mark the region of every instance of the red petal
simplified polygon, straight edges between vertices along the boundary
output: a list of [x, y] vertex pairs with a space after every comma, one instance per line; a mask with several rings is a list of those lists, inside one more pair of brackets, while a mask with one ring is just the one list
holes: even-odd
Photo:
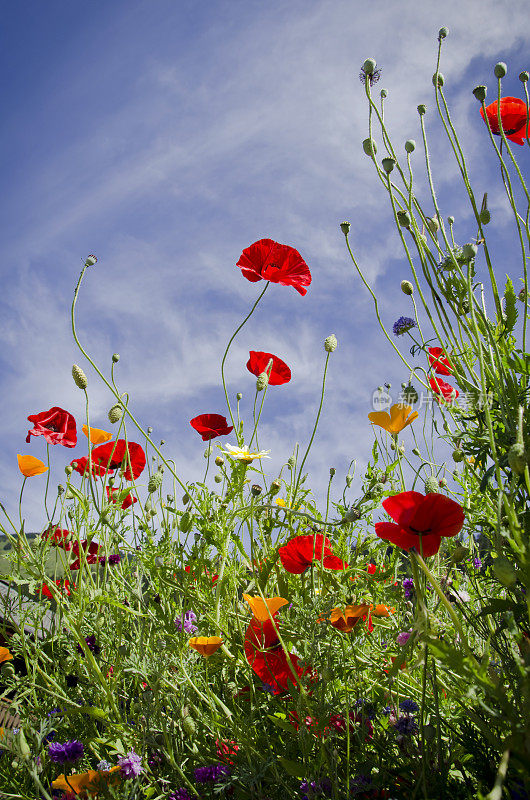
[[306, 288], [311, 282], [311, 275], [308, 267], [298, 251], [287, 245], [280, 244], [270, 239], [263, 239], [256, 242], [244, 250], [237, 263], [245, 277], [252, 282], [263, 279], [283, 285], [291, 286], [302, 295], [306, 294]]
[[269, 378], [269, 385], [281, 385], [290, 381], [291, 377], [291, 372], [289, 367], [278, 357], [272, 354], [260, 351], [249, 351], [250, 357], [246, 365], [248, 370], [253, 374], [257, 376], [266, 371], [271, 358], [273, 362], [272, 369]]
[[346, 570], [349, 565], [338, 557], [334, 555], [324, 556], [323, 564], [324, 568], [328, 569], [337, 570]]
[[201, 436], [203, 441], [207, 441], [218, 436], [227, 435], [233, 430], [233, 426], [229, 426], [225, 417], [218, 414], [202, 414], [190, 420], [190, 424]]
[[424, 497], [409, 525], [409, 532], [414, 533], [412, 527], [416, 531], [430, 531], [439, 536], [455, 536], [461, 529], [464, 522], [464, 513], [462, 507], [456, 502], [442, 494], [436, 493], [430, 493]]
[[406, 491], [384, 499], [382, 505], [386, 512], [402, 527], [406, 527], [414, 515], [417, 507], [425, 497], [421, 493], [413, 491]]

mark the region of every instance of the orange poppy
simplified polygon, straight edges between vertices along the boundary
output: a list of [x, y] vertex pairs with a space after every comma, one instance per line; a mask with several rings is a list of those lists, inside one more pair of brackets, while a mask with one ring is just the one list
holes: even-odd
[[39, 459], [30, 455], [22, 455], [18, 454], [17, 456], [19, 469], [24, 476], [26, 478], [41, 474], [48, 470], [48, 467]]
[[377, 616], [387, 617], [395, 613], [395, 607], [390, 607], [383, 604], [378, 604], [371, 607], [372, 612]]
[[410, 406], [402, 404], [393, 404], [390, 409], [390, 414], [386, 411], [375, 411], [368, 414], [368, 417], [371, 422], [381, 427], [389, 433], [393, 435], [399, 434], [402, 430], [413, 422], [418, 416], [418, 412], [415, 411], [411, 413], [412, 410]]
[[83, 433], [89, 438], [91, 443], [95, 445], [101, 444], [109, 441], [112, 437], [112, 433], [106, 431], [101, 429], [90, 427], [90, 437], [89, 434], [89, 430], [87, 426], [83, 424], [82, 429]]
[[[87, 798], [87, 789], [91, 792], [91, 797], [98, 797], [92, 793], [110, 782], [109, 780], [112, 776], [112, 783], [117, 783], [116, 779], [120, 777], [119, 775], [112, 775], [112, 773], [119, 772], [120, 766], [116, 766], [107, 771], [90, 770], [86, 773], [74, 774], [68, 776], [68, 781], [67, 783], [64, 773], [52, 782], [52, 788], [60, 790], [66, 793], [67, 798], [79, 797], [83, 798]], [[77, 794], [73, 794], [72, 790]]]
[[260, 622], [264, 622], [270, 619], [270, 616], [274, 616], [282, 606], [286, 605], [289, 601], [284, 598], [280, 597], [265, 598], [264, 600], [260, 597], [253, 597], [243, 593], [243, 598], [247, 601], [252, 611], [254, 618]]
[[13, 656], [10, 652], [8, 648], [2, 647], [0, 647], [0, 664], [4, 663], [10, 660], [13, 660]]
[[192, 637], [189, 641], [189, 646], [194, 649], [202, 655], [207, 658], [216, 652], [220, 648], [224, 641], [219, 637], [215, 636], [210, 637], [198, 636], [196, 637]]
[[364, 618], [370, 610], [370, 605], [349, 605], [345, 607], [344, 612], [339, 608], [332, 609], [329, 617], [322, 617], [318, 619], [318, 623], [327, 619], [333, 627], [342, 632], [347, 633], [351, 632], [360, 619]]

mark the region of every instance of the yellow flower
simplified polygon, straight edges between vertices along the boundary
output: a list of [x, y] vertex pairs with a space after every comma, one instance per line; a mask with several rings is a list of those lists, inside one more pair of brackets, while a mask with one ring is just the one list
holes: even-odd
[[[243, 597], [249, 605], [256, 620], [263, 622], [270, 619], [280, 608], [288, 603], [286, 599], [278, 596], [263, 599], [258, 596], [254, 597], [247, 594], [243, 594]], [[267, 608], [271, 614], [267, 613]]]
[[227, 444], [226, 449], [221, 451], [235, 459], [248, 464], [257, 459], [268, 458], [271, 457], [267, 455], [271, 450], [250, 452], [248, 446], [238, 447]]
[[26, 478], [41, 474], [48, 470], [48, 468], [42, 461], [35, 457], [30, 455], [23, 455], [17, 454], [19, 470]]
[[4, 647], [0, 647], [0, 664], [10, 660], [13, 660], [13, 655], [10, 653], [9, 649]]
[[189, 646], [194, 649], [202, 655], [207, 658], [209, 657], [219, 649], [223, 643], [223, 640], [219, 637], [215, 636], [209, 637], [200, 636], [196, 637], [192, 637], [189, 641]]
[[293, 508], [293, 510], [297, 510], [300, 506], [299, 505], [293, 506], [290, 504], [286, 502], [287, 501], [281, 498], [279, 498], [275, 500], [277, 506], [285, 508], [285, 507], [289, 508]]
[[415, 411], [411, 413], [412, 410], [410, 406], [402, 404], [394, 404], [390, 409], [390, 414], [386, 411], [378, 411], [369, 413], [368, 417], [372, 423], [381, 427], [391, 434], [396, 435], [400, 433], [403, 429], [414, 421], [418, 416], [418, 412]]
[[112, 774], [120, 770], [120, 766], [116, 766], [107, 771], [102, 771], [90, 770], [86, 773], [74, 774], [68, 776], [68, 781], [67, 783], [64, 773], [52, 782], [52, 788], [64, 791], [68, 796], [72, 796], [72, 788], [80, 798], [87, 798], [87, 790], [91, 790], [91, 798], [96, 796], [92, 792], [104, 787], [104, 783], [116, 783], [116, 779], [120, 778], [119, 774], [112, 776]]
[[[90, 442], [95, 445], [97, 445], [109, 441], [112, 437], [112, 433], [107, 432], [101, 429], [90, 427]], [[88, 437], [88, 427], [84, 424], [82, 428], [83, 433]]]

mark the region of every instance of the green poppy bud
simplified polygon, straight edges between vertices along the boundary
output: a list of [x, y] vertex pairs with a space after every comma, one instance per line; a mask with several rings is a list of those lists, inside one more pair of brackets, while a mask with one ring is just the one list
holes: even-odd
[[463, 461], [464, 459], [464, 454], [463, 450], [459, 449], [455, 449], [452, 454], [453, 461], [457, 462], [458, 463]]
[[78, 365], [74, 364], [72, 367], [72, 376], [75, 383], [80, 389], [86, 389], [88, 382], [87, 378], [84, 372]]
[[120, 420], [123, 415], [123, 411], [121, 405], [115, 405], [111, 407], [108, 413], [108, 418], [111, 423], [116, 423]]
[[468, 243], [462, 246], [462, 254], [464, 258], [468, 261], [476, 257], [478, 250], [477, 246], [471, 243]]
[[403, 400], [409, 405], [415, 404], [418, 401], [419, 397], [418, 393], [416, 389], [413, 385], [409, 383], [404, 389], [402, 395], [403, 393]]
[[432, 82], [435, 87], [442, 87], [444, 84], [444, 79], [445, 81], [443, 74], [440, 72], [435, 72], [432, 78]]
[[325, 338], [324, 344], [324, 348], [326, 352], [333, 352], [336, 348], [338, 343], [335, 335], [332, 334]]
[[334, 477], [336, 473], [336, 469], [333, 467], [331, 467], [330, 470], [330, 477], [332, 478]]
[[215, 459], [215, 464], [218, 466], [223, 466], [225, 462], [222, 456], [217, 456]]
[[420, 452], [418, 448], [412, 448], [412, 451], [411, 451], [413, 455], [420, 457]]
[[269, 491], [269, 495], [273, 496], [277, 494], [280, 490], [281, 488], [281, 484], [279, 480], [275, 480], [271, 482], [271, 483]]
[[259, 373], [256, 383], [256, 389], [258, 392], [264, 390], [267, 386], [269, 382], [269, 378], [266, 372]]
[[445, 478], [441, 478], [439, 481], [439, 485], [442, 489], [443, 488], [447, 487], [447, 481]]
[[368, 58], [370, 59], [366, 59], [364, 63], [362, 68], [366, 75], [368, 75], [368, 76], [373, 74], [376, 68], [376, 60], [372, 58]]
[[112, 360], [115, 364], [116, 363], [120, 360], [120, 356], [118, 353], [114, 353], [112, 356]]
[[189, 512], [184, 512], [181, 517], [179, 521], [179, 528], [184, 534], [190, 531], [193, 523], [193, 519]]
[[243, 396], [241, 392], [238, 392], [236, 395], [236, 400], [240, 402]]
[[296, 460], [294, 456], [291, 456], [287, 461], [287, 465], [291, 470], [295, 468], [296, 462]]
[[58, 494], [60, 495], [64, 493], [65, 489], [63, 485], [59, 484], [57, 488]]
[[413, 293], [414, 288], [412, 283], [411, 282], [407, 280], [403, 280], [400, 285], [401, 289], [402, 292], [406, 295], [411, 296]]
[[405, 150], [407, 153], [411, 153], [415, 150], [416, 146], [416, 142], [412, 139], [408, 139], [405, 143]]
[[351, 474], [347, 474], [345, 480], [346, 484], [348, 488], [352, 486], [351, 485], [353, 481], [353, 477]]
[[484, 85], [477, 85], [473, 90], [473, 94], [478, 101], [482, 103], [486, 99], [487, 93], [487, 87]]
[[439, 228], [439, 223], [437, 218], [433, 217], [431, 218], [426, 218], [426, 223], [425, 223], [428, 230], [434, 235], [438, 232]]
[[411, 219], [408, 212], [401, 210], [397, 212], [397, 219], [399, 224], [403, 227], [409, 228], [411, 224]]
[[380, 92], [380, 96], [383, 100], [384, 99], [387, 97], [387, 90], [383, 88]]
[[438, 40], [440, 41], [447, 37], [449, 33], [449, 29], [448, 28], [444, 26], [445, 27], [440, 28], [438, 35]]
[[221, 475], [217, 474], [214, 477], [214, 481], [217, 483], [221, 483], [223, 479]]
[[491, 216], [490, 211], [486, 208], [481, 211], [479, 217], [481, 223], [483, 224], [487, 224], [491, 221]]
[[530, 76], [529, 75], [528, 71], [522, 71], [519, 75], [519, 80], [523, 83], [529, 82], [528, 81]]
[[196, 724], [192, 717], [189, 714], [183, 718], [181, 722], [182, 728], [185, 733], [189, 736], [193, 736], [196, 732]]
[[433, 493], [438, 493], [439, 489], [439, 482], [437, 478], [433, 476], [429, 476], [425, 481], [424, 490], [426, 494]]
[[375, 156], [377, 152], [377, 148], [375, 143], [373, 139], [368, 138], [363, 141], [362, 145], [365, 154], [369, 156]]
[[425, 104], [420, 104], [417, 106], [417, 110], [420, 115], [420, 116], [425, 115], [426, 111], [426, 107]]
[[31, 756], [31, 751], [24, 734], [23, 730], [19, 728], [19, 731], [16, 737], [16, 747], [20, 755], [24, 760], [28, 760]]
[[341, 520], [341, 524], [351, 523], [357, 521], [361, 518], [361, 511], [357, 508], [355, 506], [351, 506], [345, 514]]
[[187, 493], [185, 493], [182, 498], [182, 503], [185, 505], [189, 503], [191, 498], [190, 499], [190, 495]]
[[64, 470], [67, 476], [71, 475], [73, 471], [73, 467], [71, 465], [67, 465]]
[[510, 467], [515, 473], [520, 475], [524, 473], [525, 468], [528, 463], [528, 460], [523, 443], [514, 443], [508, 452], [508, 462]]
[[344, 235], [348, 235], [350, 231], [351, 226], [349, 222], [345, 221], [340, 224], [340, 227]]
[[85, 261], [85, 266], [89, 267], [95, 265], [97, 262], [97, 258], [94, 254], [90, 254]]
[[493, 563], [493, 572], [498, 581], [508, 588], [515, 585], [517, 579], [515, 569], [509, 560], [502, 556], [495, 559]]
[[450, 226], [454, 224], [455, 218], [454, 220], [454, 216], [449, 216], [448, 219], [448, 223]]
[[392, 171], [396, 163], [394, 158], [386, 157], [384, 158], [383, 158], [381, 163], [386, 174], [390, 174]]
[[502, 62], [499, 62], [495, 65], [494, 70], [494, 74], [496, 78], [500, 79], [505, 77], [507, 73], [507, 67], [506, 63]]
[[157, 491], [157, 489], [161, 486], [163, 478], [161, 471], [158, 470], [152, 474], [149, 479], [147, 486], [149, 493], [153, 493]]

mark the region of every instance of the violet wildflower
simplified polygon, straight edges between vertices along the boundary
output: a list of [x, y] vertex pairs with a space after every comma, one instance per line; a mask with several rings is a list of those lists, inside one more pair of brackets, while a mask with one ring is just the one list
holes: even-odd
[[396, 638], [396, 641], [398, 645], [403, 646], [407, 643], [412, 634], [412, 629], [408, 630], [410, 631], [403, 631], [398, 634]]
[[475, 557], [473, 561], [473, 565], [476, 570], [480, 570], [482, 567], [482, 562], [480, 558], [479, 557]]
[[[96, 638], [94, 634], [92, 634], [86, 637], [85, 636], [85, 641], [88, 647], [94, 655], [98, 655], [100, 651], [100, 647], [96, 644]], [[80, 645], [77, 645], [78, 652], [84, 655], [84, 651]]]
[[69, 740], [65, 743], [53, 742], [48, 745], [48, 753], [50, 758], [53, 762], [62, 764], [67, 763], [74, 763], [83, 757], [84, 749], [83, 743], [77, 740]]
[[175, 625], [181, 632], [184, 628], [185, 633], [192, 634], [198, 631], [198, 627], [193, 623], [197, 620], [196, 616], [192, 610], [190, 610], [185, 612], [182, 616], [175, 619]]
[[400, 336], [404, 334], [416, 326], [415, 320], [411, 318], [402, 316], [394, 323], [393, 328], [393, 332], [395, 336]]
[[306, 778], [302, 781], [299, 787], [299, 791], [301, 792], [302, 800], [312, 800], [317, 797], [331, 797], [332, 786], [331, 782], [328, 778], [324, 778], [319, 781], [315, 781], [309, 782]]
[[400, 702], [399, 706], [402, 711], [409, 713], [415, 713], [419, 711], [419, 707], [416, 702], [409, 698], [406, 698]]
[[119, 758], [118, 763], [121, 773], [125, 777], [136, 777], [145, 771], [141, 763], [141, 757], [132, 750], [127, 753], [127, 755]]
[[402, 583], [405, 599], [409, 599], [413, 596], [414, 586], [414, 582], [412, 578], [405, 578]]
[[196, 783], [215, 783], [224, 780], [230, 776], [230, 768], [222, 764], [218, 763], [202, 767], [196, 768], [194, 772], [194, 778]]
[[120, 554], [111, 554], [108, 558], [108, 560], [109, 564], [114, 565], [119, 563], [122, 559], [122, 555]]
[[403, 715], [400, 715], [394, 724], [394, 728], [400, 736], [410, 736], [416, 734], [418, 731], [418, 727], [413, 716], [407, 714]]
[[99, 771], [108, 771], [110, 770], [112, 765], [107, 761], [103, 759], [96, 765], [96, 769]]
[[191, 794], [184, 788], [180, 788], [170, 794], [168, 800], [192, 800]]

